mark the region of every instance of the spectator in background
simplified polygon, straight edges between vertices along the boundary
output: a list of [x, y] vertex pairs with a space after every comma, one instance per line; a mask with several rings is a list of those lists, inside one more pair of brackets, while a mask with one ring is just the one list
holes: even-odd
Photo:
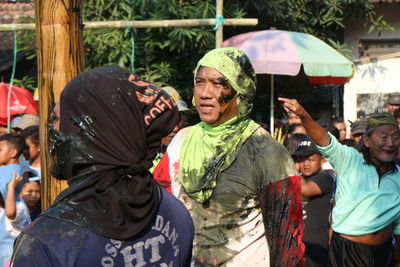
[[[179, 113], [179, 120], [177, 124], [171, 133], [161, 139], [161, 146], [160, 150], [153, 161], [153, 165], [150, 171], [156, 176], [165, 176], [160, 173], [154, 173], [155, 168], [160, 161], [166, 150], [169, 144], [178, 131], [184, 126], [189, 117], [192, 112], [187, 106], [186, 102], [182, 100], [178, 92], [174, 88], [170, 86], [162, 87], [162, 89], [170, 95], [174, 100], [177, 105]], [[162, 181], [157, 181], [170, 193], [172, 193], [169, 185], [162, 184]], [[162, 171], [162, 169], [158, 169], [158, 171]]]
[[295, 134], [302, 134], [306, 135], [308, 133], [302, 124], [295, 123], [293, 124], [288, 125], [287, 129], [286, 138], [289, 138]]
[[305, 134], [298, 133], [294, 134], [290, 137], [286, 139], [285, 140], [284, 145], [288, 151], [291, 156], [293, 156], [298, 146], [301, 141], [307, 140], [310, 138]]
[[[166, 86], [161, 88], [166, 92], [173, 98], [176, 103], [178, 108], [179, 114], [178, 130], [185, 126], [185, 124], [189, 117], [191, 113], [194, 113], [187, 107], [187, 103], [184, 101], [176, 90], [176, 89], [170, 86]], [[173, 137], [169, 139], [171, 139], [174, 137], [172, 136]]]
[[338, 117], [333, 119], [332, 118], [332, 122], [333, 126], [337, 128], [339, 132], [339, 141], [346, 139], [347, 133], [346, 125], [343, 119], [344, 118]]
[[[164, 154], [167, 147], [173, 138], [180, 129], [184, 126], [190, 115], [191, 111], [187, 106], [186, 102], [182, 100], [178, 92], [174, 88], [170, 86], [162, 87], [162, 89], [170, 95], [174, 100], [177, 105], [179, 113], [179, 120], [173, 131], [166, 136], [161, 139], [161, 146], [160, 150], [157, 154], [157, 155], [153, 161], [153, 167], [149, 170], [153, 173], [155, 168], [161, 159]], [[165, 188], [167, 191], [171, 193], [170, 188]]]
[[39, 126], [29, 126], [22, 131], [21, 134], [24, 137], [27, 148], [26, 154], [25, 157], [28, 161], [27, 164], [30, 168], [36, 172], [36, 176], [39, 177], [39, 181], [41, 177], [41, 166], [40, 155], [39, 134]]
[[299, 169], [299, 163], [295, 161], [294, 155], [296, 151], [299, 144], [303, 141], [311, 139], [307, 136], [308, 135], [297, 133], [295, 134], [294, 134], [290, 137], [285, 139], [284, 144], [284, 145], [293, 159], [294, 160], [297, 171], [300, 172]]
[[366, 120], [362, 119], [358, 120], [354, 121], [356, 122], [351, 123], [350, 129], [350, 133], [351, 139], [352, 139], [357, 143], [359, 143], [361, 140], [363, 136], [366, 131], [367, 123], [366, 125]]
[[299, 144], [294, 155], [296, 163], [299, 164], [299, 170], [302, 177], [301, 182], [301, 192], [303, 199], [304, 234], [303, 241], [306, 247], [305, 256], [306, 260], [305, 267], [327, 267], [329, 262], [328, 257], [330, 218], [330, 214], [332, 207], [332, 197], [335, 186], [334, 181], [329, 174], [322, 172], [322, 166], [323, 158], [321, 153], [316, 147], [313, 141], [309, 138]]
[[389, 94], [388, 99], [387, 106], [389, 113], [393, 116], [394, 116], [394, 112], [400, 108], [400, 93], [396, 92], [397, 93], [393, 93]]
[[16, 134], [11, 133], [0, 136], [0, 165], [4, 165], [0, 169], [0, 192], [3, 205], [0, 209], [0, 266], [5, 266], [6, 262], [11, 259], [13, 244], [15, 239], [23, 228], [30, 223], [29, 211], [24, 202], [19, 197], [20, 186], [18, 186], [21, 179], [20, 175], [27, 171], [27, 167], [19, 164], [19, 157], [25, 148], [25, 143], [23, 137]]
[[38, 177], [36, 172], [28, 171], [23, 174], [21, 183], [22, 187], [21, 191], [20, 196], [23, 199], [29, 210], [30, 216], [31, 221], [35, 220], [41, 213], [41, 189], [40, 178]]
[[7, 125], [1, 124], [0, 125], [0, 136], [7, 133]]
[[400, 109], [396, 109], [394, 112], [394, 116], [398, 123], [399, 129], [400, 127]]
[[18, 119], [17, 123], [14, 124], [12, 128], [15, 133], [20, 133], [25, 129], [28, 127], [33, 126], [38, 126], [39, 124], [39, 118], [37, 115], [31, 114], [24, 114], [20, 117], [18, 117]]
[[320, 118], [322, 119], [317, 120], [317, 123], [328, 132], [329, 132], [339, 140], [340, 136], [339, 130], [335, 127], [330, 119], [324, 118]]
[[8, 225], [9, 227], [8, 231], [11, 234], [15, 237], [31, 222], [29, 214], [29, 210], [25, 202], [26, 201], [22, 201], [19, 195], [21, 190], [21, 186], [20, 185], [22, 181], [22, 177], [14, 172], [13, 177], [7, 185], [7, 192], [3, 192], [7, 195], [5, 203], [5, 211], [7, 219], [8, 219], [9, 225], [6, 224], [6, 229]]
[[11, 122], [11, 126], [10, 126], [12, 134], [13, 133], [17, 133], [18, 135], [21, 131], [21, 129], [17, 128], [16, 129], [16, 125], [20, 122], [21, 118], [21, 116], [16, 116], [18, 117], [14, 117]]

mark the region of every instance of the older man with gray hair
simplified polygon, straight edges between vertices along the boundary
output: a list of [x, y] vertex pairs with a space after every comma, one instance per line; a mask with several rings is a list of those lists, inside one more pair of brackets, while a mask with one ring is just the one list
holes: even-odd
[[337, 173], [337, 187], [335, 196], [336, 204], [332, 211], [333, 231], [330, 246], [330, 258], [332, 266], [355, 266], [359, 267], [382, 266], [394, 266], [391, 236], [395, 236], [397, 241], [400, 241], [400, 168], [395, 162], [396, 155], [400, 144], [400, 133], [395, 119], [388, 114], [374, 116], [367, 119], [367, 128], [362, 140], [361, 154], [353, 148], [340, 144], [335, 138], [316, 123], [311, 116], [295, 99], [279, 98], [284, 104], [285, 111], [296, 113], [302, 120], [310, 137], [314, 140], [322, 154], [331, 164]]

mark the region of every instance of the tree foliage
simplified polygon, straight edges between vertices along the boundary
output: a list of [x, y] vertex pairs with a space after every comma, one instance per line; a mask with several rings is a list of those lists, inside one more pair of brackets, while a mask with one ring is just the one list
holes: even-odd
[[[243, 32], [270, 28], [275, 27], [279, 29], [303, 32], [313, 34], [327, 41], [343, 53], [349, 52], [342, 42], [341, 31], [344, 27], [344, 20], [351, 16], [359, 16], [364, 18], [371, 28], [379, 31], [391, 28], [382, 18], [376, 18], [373, 7], [367, 0], [277, 0], [273, 1], [257, 0], [232, 0], [225, 2], [223, 15], [227, 18], [254, 17], [259, 18], [259, 25], [255, 27], [224, 27], [225, 38]], [[169, 84], [181, 91], [186, 99], [190, 99], [192, 83], [192, 71], [198, 59], [208, 50], [214, 47], [214, 33], [211, 27], [194, 27], [187, 28], [136, 29], [134, 34], [135, 48], [135, 71], [150, 81], [163, 85]], [[111, 20], [147, 20], [170, 19], [211, 18], [215, 16], [215, 0], [134, 0], [90, 0], [85, 2], [84, 11], [84, 19], [88, 21]], [[131, 44], [129, 30], [87, 30], [85, 34], [85, 51], [87, 67], [91, 67], [109, 64], [118, 64], [125, 67], [130, 68]]]
[[[134, 29], [134, 59], [135, 71], [144, 78], [159, 85], [170, 85], [179, 89], [186, 99], [190, 99], [190, 93], [193, 82], [192, 73], [195, 63], [205, 52], [214, 46], [214, 37], [213, 30], [209, 27], [202, 27], [192, 28], [182, 27], [180, 28], [160, 28]], [[110, 0], [104, 1], [90, 0], [85, 2], [84, 11], [84, 21], [119, 20], [157, 20], [176, 19], [209, 18], [215, 16], [215, 10], [214, 1], [201, 1], [197, 0], [187, 1], [180, 1], [166, 0], [162, 1], [148, 0]], [[116, 30], [88, 30], [84, 32], [85, 54], [86, 67], [92, 67], [111, 64], [117, 64], [127, 68], [131, 68], [131, 35], [129, 29], [120, 29]]]
[[[392, 29], [382, 17], [377, 17], [371, 4], [366, 0], [276, 0], [272, 1], [262, 0], [231, 0], [224, 3], [224, 18], [254, 17], [259, 19], [259, 25], [255, 27], [224, 27], [224, 34], [225, 38], [244, 32], [272, 28], [303, 32], [313, 34], [328, 42], [339, 50], [345, 53], [346, 49], [342, 41], [342, 31], [346, 18], [353, 16], [359, 16], [364, 18], [368, 27], [372, 30], [379, 31]], [[160, 28], [133, 29], [135, 71], [146, 79], [159, 85], [170, 85], [178, 89], [186, 100], [190, 100], [193, 84], [193, 77], [192, 72], [198, 59], [214, 46], [215, 36], [212, 26], [211, 27]], [[83, 5], [83, 21], [147, 20], [185, 19], [200, 18], [215, 18], [215, 0], [86, 0]], [[87, 69], [105, 65], [118, 65], [131, 69], [131, 35], [129, 29], [84, 30], [84, 38], [85, 64]], [[32, 34], [23, 34], [24, 50], [31, 48], [33, 39]]]

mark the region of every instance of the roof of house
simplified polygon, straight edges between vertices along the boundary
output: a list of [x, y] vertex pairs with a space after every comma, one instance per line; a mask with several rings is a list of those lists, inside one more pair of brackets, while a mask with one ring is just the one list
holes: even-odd
[[[16, 0], [12, 1], [8, 0], [0, 0], [0, 24], [17, 23], [19, 18], [25, 16], [29, 16], [33, 17], [35, 12], [34, 7], [34, 0]], [[3, 71], [7, 69], [12, 66], [13, 60], [13, 47], [14, 43], [13, 32], [6, 31], [4, 32], [0, 32], [0, 44], [1, 42], [0, 51], [0, 71]], [[19, 52], [17, 56], [17, 61], [23, 58], [25, 53]]]
[[34, 16], [35, 11], [34, 10], [34, 2], [32, 1], [8, 1], [0, 0], [0, 23], [13, 23], [17, 22], [18, 19], [23, 16]]

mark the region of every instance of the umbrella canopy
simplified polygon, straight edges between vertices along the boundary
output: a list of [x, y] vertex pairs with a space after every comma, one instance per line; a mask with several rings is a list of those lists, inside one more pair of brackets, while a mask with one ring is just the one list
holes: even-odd
[[[10, 116], [28, 113], [38, 115], [38, 103], [34, 101], [33, 96], [27, 89], [21, 88], [16, 86], [12, 86], [10, 94], [10, 101], [9, 110]], [[7, 125], [8, 107], [8, 94], [10, 85], [6, 83], [0, 83], [0, 124]]]
[[230, 38], [223, 42], [223, 46], [231, 46], [236, 47], [244, 51], [251, 61], [256, 73], [260, 73], [286, 75], [294, 76], [298, 74], [302, 65], [306, 75], [310, 78], [310, 82], [322, 84], [344, 84], [350, 79], [353, 73], [353, 63], [323, 41], [309, 34], [288, 31], [272, 30], [265, 30], [241, 34]]
[[[293, 76], [298, 75], [302, 66], [311, 83], [320, 84], [345, 84], [352, 76], [354, 71], [354, 67], [353, 63], [323, 41], [309, 34], [288, 31], [274, 30], [265, 30], [246, 33], [231, 37], [222, 43], [224, 47], [237, 47], [246, 53], [255, 69], [256, 73], [263, 73], [275, 75], [288, 75]], [[273, 134], [273, 77], [271, 80], [271, 130]]]

